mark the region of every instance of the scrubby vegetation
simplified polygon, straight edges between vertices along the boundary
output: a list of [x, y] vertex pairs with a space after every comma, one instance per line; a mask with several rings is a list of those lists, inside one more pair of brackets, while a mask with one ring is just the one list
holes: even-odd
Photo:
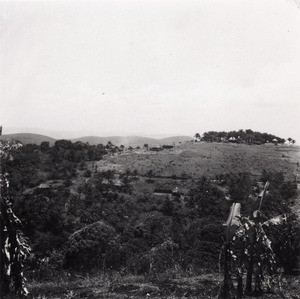
[[[125, 275], [146, 275], [154, 284], [153, 289], [143, 294], [151, 293], [160, 294], [158, 282], [218, 272], [220, 259], [220, 254], [225, 238], [223, 224], [226, 219], [232, 202], [241, 203], [243, 215], [251, 220], [252, 214], [259, 206], [259, 196], [264, 182], [270, 182], [270, 187], [261, 208], [262, 212], [262, 219], [267, 220], [280, 214], [286, 215], [286, 222], [281, 226], [270, 226], [265, 230], [272, 243], [275, 259], [275, 270], [283, 269], [285, 274], [293, 274], [296, 268], [299, 245], [299, 227], [297, 217], [293, 209], [293, 205], [297, 196], [297, 185], [295, 180], [285, 176], [282, 172], [263, 171], [258, 179], [248, 172], [224, 173], [213, 178], [206, 176], [191, 179], [192, 175], [185, 170], [184, 175], [180, 176], [187, 192], [181, 193], [176, 190], [164, 195], [156, 195], [153, 191], [156, 186], [162, 187], [163, 181], [152, 168], [145, 174], [137, 170], [98, 169], [96, 161], [101, 161], [123, 151], [112, 144], [92, 146], [79, 142], [73, 143], [66, 140], [59, 140], [52, 146], [45, 142], [40, 145], [24, 145], [12, 153], [12, 159], [2, 160], [2, 171], [9, 174], [11, 199], [14, 212], [22, 222], [22, 229], [32, 249], [26, 272], [30, 281], [52, 281], [58, 277], [68, 280], [75, 275], [115, 275], [116, 271]], [[211, 290], [208, 296], [217, 294], [218, 282], [211, 280]], [[36, 295], [47, 294], [34, 283], [31, 292]], [[178, 183], [178, 176], [170, 176], [168, 184], [174, 180]], [[110, 290], [116, 291], [118, 284], [110, 285]], [[195, 290], [191, 295], [198, 295]], [[48, 289], [48, 296], [52, 294]], [[53, 290], [53, 296], [57, 293]]]

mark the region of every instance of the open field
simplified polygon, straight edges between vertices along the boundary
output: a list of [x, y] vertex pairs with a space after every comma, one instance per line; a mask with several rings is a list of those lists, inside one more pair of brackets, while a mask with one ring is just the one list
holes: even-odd
[[186, 143], [175, 147], [175, 148], [158, 152], [152, 152], [144, 150], [136, 150], [128, 153], [105, 158], [109, 162], [123, 169], [137, 170], [139, 174], [146, 174], [149, 170], [153, 170], [154, 176], [169, 177], [173, 176], [180, 177], [189, 177], [194, 179], [198, 179], [203, 175], [213, 178], [217, 175], [228, 173], [233, 173], [248, 172], [254, 177], [259, 177], [263, 169], [271, 171], [281, 171], [289, 178], [299, 177], [300, 171], [300, 152], [298, 146], [280, 145], [276, 146], [272, 144], [262, 145], [230, 144], [231, 143], [199, 143]]
[[[244, 172], [250, 173], [254, 181], [259, 181], [261, 175], [263, 170], [277, 172], [282, 172], [287, 179], [292, 180], [296, 180], [299, 187], [300, 163], [300, 146], [266, 144], [264, 145], [254, 145], [223, 143], [195, 143], [187, 142], [168, 149], [158, 152], [141, 149], [130, 151], [125, 151], [124, 153], [112, 156], [106, 156], [103, 160], [96, 162], [99, 171], [105, 171], [110, 169], [120, 173], [128, 169], [131, 171], [137, 170], [141, 181], [134, 184], [135, 190], [139, 192], [147, 192], [152, 194], [155, 188], [160, 188], [171, 189], [177, 187], [185, 194], [194, 186], [198, 179], [204, 176], [214, 179], [218, 175], [229, 173], [237, 174]], [[146, 181], [149, 170], [153, 171], [153, 180], [152, 184], [147, 184]], [[295, 202], [294, 210], [300, 215], [300, 196]]]

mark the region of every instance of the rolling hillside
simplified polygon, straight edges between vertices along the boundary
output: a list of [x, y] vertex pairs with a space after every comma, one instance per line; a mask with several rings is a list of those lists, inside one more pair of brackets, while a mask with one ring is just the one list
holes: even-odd
[[88, 137], [84, 137], [73, 139], [70, 141], [74, 142], [78, 141], [87, 142], [92, 145], [100, 144], [100, 143], [105, 145], [106, 144], [110, 141], [111, 142], [115, 145], [120, 146], [120, 145], [136, 147], [138, 146], [143, 147], [144, 144], [148, 144], [150, 146], [157, 146], [167, 144], [172, 144], [173, 142], [177, 144], [180, 142], [183, 142], [191, 140], [191, 137], [185, 136], [177, 136], [158, 139], [146, 137], [136, 136], [114, 136], [106, 137], [90, 136], [86, 136]]
[[248, 172], [254, 177], [259, 178], [263, 169], [270, 171], [281, 171], [290, 179], [299, 176], [300, 172], [299, 161], [300, 163], [300, 154], [298, 146], [292, 146], [282, 145], [278, 146], [270, 145], [261, 145], [257, 146], [253, 145], [217, 143], [188, 143], [177, 146], [173, 149], [155, 153], [149, 151], [141, 150], [132, 152], [125, 155], [119, 155], [105, 158], [115, 166], [119, 166], [124, 170], [129, 169], [132, 171], [136, 169], [139, 173], [144, 174], [152, 169], [154, 176], [163, 177], [169, 177], [173, 176], [180, 177], [184, 175], [198, 180], [203, 175], [213, 178], [217, 175], [228, 173], [235, 173]]
[[188, 136], [171, 136], [173, 137], [168, 137], [157, 140], [159, 141], [160, 145], [169, 144], [175, 143], [176, 144], [187, 142], [191, 140], [193, 140], [193, 138]]
[[[191, 140], [191, 137], [185, 136], [176, 136], [163, 138], [159, 139], [147, 137], [137, 136], [111, 136], [107, 137], [91, 136], [85, 136], [80, 138], [70, 139], [73, 142], [79, 141], [93, 145], [101, 144], [106, 145], [109, 141], [118, 146], [123, 145], [127, 147], [129, 146], [136, 147], [138, 146], [143, 147], [144, 144], [148, 144], [150, 146], [157, 146], [167, 144], [177, 144], [185, 142]], [[17, 140], [24, 144], [41, 144], [41, 142], [46, 141], [53, 145], [57, 139], [44, 135], [39, 134], [27, 133], [17, 133], [13, 134], [5, 134], [1, 136], [1, 140], [9, 140], [7, 141]]]
[[35, 144], [39, 145], [42, 143], [41, 142], [45, 141], [50, 143], [50, 145], [53, 145], [56, 139], [53, 138], [48, 136], [38, 134], [28, 133], [17, 133], [15, 134], [6, 134], [2, 135], [0, 139], [2, 140], [15, 141], [19, 141], [24, 144]]
[[80, 141], [86, 143], [88, 142], [90, 145], [94, 145], [101, 144], [106, 145], [109, 141], [113, 144], [117, 146], [123, 145], [126, 146], [131, 146], [135, 147], [138, 146], [142, 146], [146, 143], [153, 145], [157, 144], [157, 140], [152, 138], [143, 137], [137, 136], [127, 136], [129, 137], [119, 136], [100, 137], [98, 136], [86, 136], [84, 137], [77, 138], [75, 139], [71, 139], [72, 142]]

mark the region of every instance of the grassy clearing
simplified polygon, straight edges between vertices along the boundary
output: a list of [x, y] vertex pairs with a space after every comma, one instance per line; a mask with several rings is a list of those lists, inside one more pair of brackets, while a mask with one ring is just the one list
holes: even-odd
[[117, 165], [123, 169], [137, 170], [141, 174], [147, 173], [147, 171], [152, 170], [156, 176], [170, 177], [174, 175], [180, 178], [184, 172], [189, 177], [196, 179], [204, 175], [212, 178], [216, 175], [233, 172], [231, 173], [249, 172], [255, 177], [260, 176], [263, 169], [271, 171], [283, 172], [289, 178], [294, 177], [300, 174], [300, 169], [299, 165], [300, 159], [300, 152], [298, 146], [276, 145], [255, 145], [237, 144], [215, 143], [185, 143], [173, 149], [154, 153], [143, 150], [137, 151], [123, 155], [118, 155], [111, 157], [107, 157], [107, 162]]
[[[152, 298], [156, 299], [161, 298], [180, 298], [203, 299], [216, 298], [218, 293], [221, 276], [217, 273], [208, 273], [195, 276], [184, 274], [169, 275], [171, 273], [154, 276], [122, 275], [117, 272], [110, 274], [100, 274], [92, 276], [75, 276], [67, 278], [57, 278], [52, 281], [38, 283], [33, 281], [29, 283], [29, 289], [31, 293], [29, 298], [42, 299], [67, 298], [98, 298], [116, 299], [127, 298], [137, 299], [140, 298]], [[283, 298], [291, 298], [293, 299], [300, 298], [300, 277], [281, 277], [282, 291], [276, 285], [273, 293], [265, 293], [258, 298], [268, 298], [272, 299]], [[247, 295], [245, 298], [254, 298]]]

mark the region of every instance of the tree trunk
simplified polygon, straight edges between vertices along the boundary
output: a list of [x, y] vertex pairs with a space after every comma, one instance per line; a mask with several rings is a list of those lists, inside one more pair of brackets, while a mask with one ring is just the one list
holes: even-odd
[[[18, 250], [17, 250], [19, 245], [17, 239], [17, 230], [15, 221], [13, 213], [10, 207], [6, 204], [5, 198], [1, 198], [1, 209], [2, 223], [5, 228], [6, 226], [9, 246], [8, 250], [10, 258], [6, 262], [10, 264], [11, 270], [11, 274], [4, 273], [5, 276], [0, 278], [3, 280], [3, 290], [0, 292], [6, 292], [8, 290], [16, 295], [20, 296], [22, 295], [23, 285], [22, 267]], [[3, 240], [4, 234], [1, 234], [1, 250], [4, 250], [5, 244], [3, 244]], [[1, 259], [1, 271], [2, 273], [4, 269], [4, 265], [2, 263], [4, 260], [3, 256]], [[9, 290], [11, 285], [13, 286], [13, 290]], [[1, 251], [1, 255], [3, 254]]]
[[224, 278], [219, 291], [218, 299], [234, 299], [236, 298], [233, 283], [230, 274], [230, 264], [231, 260], [230, 251], [230, 242], [226, 241], [224, 245]]
[[254, 291], [256, 295], [259, 295], [263, 293], [262, 286], [261, 287], [262, 281], [262, 270], [260, 266], [258, 266], [256, 270], [255, 277], [255, 289]]
[[243, 279], [242, 275], [239, 274], [237, 278], [237, 297], [238, 299], [243, 298]]
[[254, 265], [252, 256], [251, 255], [248, 265], [246, 281], [246, 291], [245, 289], [246, 294], [251, 294], [252, 290], [252, 283], [253, 267]]

